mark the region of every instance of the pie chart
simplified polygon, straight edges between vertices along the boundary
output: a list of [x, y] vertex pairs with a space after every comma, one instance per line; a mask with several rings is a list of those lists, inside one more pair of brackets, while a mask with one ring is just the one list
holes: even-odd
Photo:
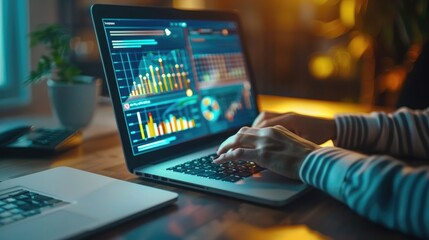
[[219, 104], [216, 99], [212, 98], [214, 97], [206, 96], [208, 97], [204, 97], [201, 102], [201, 111], [203, 116], [206, 120], [211, 122], [216, 121], [219, 117], [221, 113], [221, 111], [219, 105]]

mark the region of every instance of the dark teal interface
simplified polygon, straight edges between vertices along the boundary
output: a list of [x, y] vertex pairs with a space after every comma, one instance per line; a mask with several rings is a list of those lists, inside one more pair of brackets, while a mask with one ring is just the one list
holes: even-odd
[[103, 19], [104, 26], [123, 110], [134, 155], [140, 154], [229, 129], [241, 126], [255, 118], [257, 111], [253, 100], [249, 76], [235, 22], [213, 21], [155, 20], [117, 19]]

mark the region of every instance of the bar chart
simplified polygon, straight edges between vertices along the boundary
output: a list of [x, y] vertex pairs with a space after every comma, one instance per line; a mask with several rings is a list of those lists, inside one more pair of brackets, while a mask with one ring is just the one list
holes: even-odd
[[182, 132], [186, 132], [195, 128], [201, 127], [200, 120], [199, 110], [196, 103], [198, 102], [196, 97], [191, 98], [186, 98], [172, 102], [168, 104], [165, 104], [142, 108], [135, 111], [129, 112], [126, 114], [128, 125], [131, 134], [132, 142], [137, 143], [156, 138], [174, 134], [176, 135]]
[[173, 133], [190, 129], [195, 127], [195, 119], [189, 119], [183, 116], [177, 116], [170, 114], [168, 119], [165, 119], [159, 122], [154, 122], [152, 114], [150, 111], [147, 115], [148, 121], [143, 123], [141, 113], [137, 111], [137, 115], [141, 139], [144, 140], [149, 138], [153, 138]]
[[114, 65], [116, 77], [121, 97], [122, 102], [135, 98], [169, 94], [175, 92], [182, 92], [187, 96], [193, 96], [195, 89], [194, 79], [190, 65], [189, 57], [186, 51], [182, 49], [174, 49], [176, 50], [140, 51], [122, 51], [112, 53], [112, 60]]

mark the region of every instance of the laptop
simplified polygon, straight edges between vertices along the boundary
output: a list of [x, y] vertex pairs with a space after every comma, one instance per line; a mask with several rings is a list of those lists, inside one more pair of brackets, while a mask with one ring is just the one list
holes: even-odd
[[85, 237], [95, 232], [129, 219], [173, 203], [177, 198], [177, 194], [175, 193], [119, 180], [67, 167], [59, 167], [40, 172], [0, 182], [0, 239], [60, 239]]
[[293, 181], [262, 168], [251, 162], [240, 161], [236, 163], [214, 164], [215, 153], [220, 143], [243, 126], [250, 126], [258, 114], [255, 87], [238, 16], [232, 12], [179, 10], [171, 8], [156, 8], [129, 6], [101, 5], [92, 5], [91, 12], [107, 83], [123, 147], [127, 167], [132, 173], [144, 178], [229, 196], [257, 203], [280, 207], [309, 188], [301, 183]]

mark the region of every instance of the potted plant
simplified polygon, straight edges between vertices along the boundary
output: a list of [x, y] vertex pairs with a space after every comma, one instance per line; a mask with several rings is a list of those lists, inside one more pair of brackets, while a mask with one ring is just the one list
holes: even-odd
[[91, 120], [94, 112], [99, 92], [100, 81], [90, 76], [84, 76], [80, 75], [80, 71], [70, 60], [70, 44], [71, 36], [66, 29], [61, 26], [56, 24], [39, 27], [39, 29], [30, 33], [30, 41], [31, 47], [42, 45], [47, 49], [48, 53], [41, 56], [37, 65], [36, 69], [32, 70], [26, 82], [27, 84], [47, 80], [48, 90], [52, 109], [57, 118], [64, 127], [76, 129], [82, 128], [87, 126]]

